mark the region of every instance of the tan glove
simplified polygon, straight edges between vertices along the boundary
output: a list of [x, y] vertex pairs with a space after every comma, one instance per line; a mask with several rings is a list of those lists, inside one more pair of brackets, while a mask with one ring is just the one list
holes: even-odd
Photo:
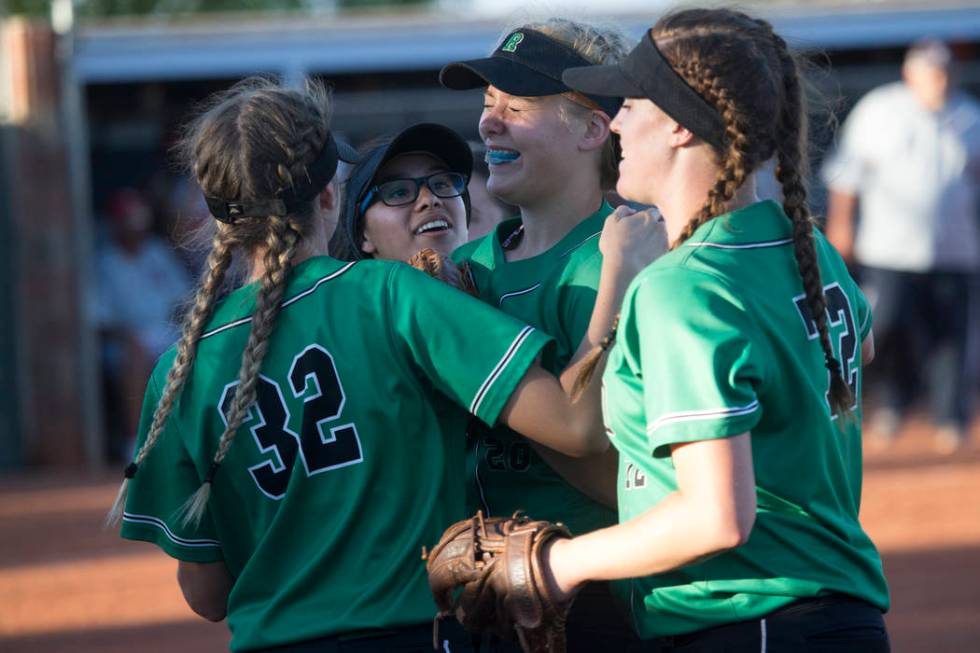
[[565, 621], [572, 601], [561, 602], [554, 597], [546, 578], [542, 574], [542, 557], [545, 545], [555, 537], [567, 538], [571, 535], [565, 526], [544, 521], [533, 521], [518, 513], [509, 518], [485, 518], [480, 511], [475, 517], [457, 523], [447, 529], [439, 542], [426, 557], [430, 587], [440, 612], [439, 617], [454, 615], [469, 632], [493, 631], [497, 636], [510, 641], [517, 639], [526, 653], [565, 653]]
[[450, 259], [429, 248], [424, 248], [410, 258], [407, 263], [437, 279], [445, 282], [457, 288], [474, 296], [479, 296], [467, 263], [458, 266]]

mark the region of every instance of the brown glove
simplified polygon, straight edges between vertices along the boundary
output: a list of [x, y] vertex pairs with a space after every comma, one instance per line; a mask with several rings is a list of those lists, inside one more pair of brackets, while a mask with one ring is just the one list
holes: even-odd
[[485, 518], [479, 511], [474, 518], [458, 522], [445, 531], [440, 541], [426, 557], [430, 588], [441, 612], [436, 619], [453, 614], [470, 633], [491, 630], [501, 638], [512, 641], [516, 638], [526, 653], [565, 653], [565, 620], [572, 601], [562, 602], [555, 598], [542, 571], [542, 557], [546, 543], [557, 537], [571, 537], [565, 526], [544, 521], [533, 521], [517, 512], [511, 518]]
[[430, 248], [426, 248], [419, 251], [408, 260], [408, 264], [432, 276], [474, 296], [478, 296], [478, 293], [467, 263], [458, 266], [450, 259]]

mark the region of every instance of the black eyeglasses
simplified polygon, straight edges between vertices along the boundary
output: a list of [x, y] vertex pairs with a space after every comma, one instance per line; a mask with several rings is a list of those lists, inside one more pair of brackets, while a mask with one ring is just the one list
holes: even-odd
[[389, 206], [402, 206], [414, 203], [417, 199], [423, 184], [437, 197], [446, 199], [460, 196], [465, 191], [468, 181], [467, 176], [454, 172], [438, 172], [427, 176], [412, 178], [402, 178], [389, 180], [369, 188], [359, 207], [359, 212], [363, 214], [366, 209], [377, 199]]

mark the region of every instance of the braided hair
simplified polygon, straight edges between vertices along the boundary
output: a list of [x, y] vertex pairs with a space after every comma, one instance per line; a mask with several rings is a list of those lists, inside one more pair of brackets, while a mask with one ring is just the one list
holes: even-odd
[[[752, 173], [775, 155], [777, 163], [776, 174], [784, 195], [783, 208], [793, 225], [794, 255], [803, 284], [807, 305], [816, 325], [826, 367], [830, 376], [830, 404], [833, 413], [843, 414], [855, 401], [831, 346], [827, 321], [826, 304], [814, 242], [814, 222], [806, 205], [806, 158], [807, 122], [800, 70], [785, 41], [774, 32], [770, 23], [730, 9], [690, 9], [664, 16], [651, 30], [651, 35], [664, 57], [683, 80], [718, 112], [726, 129], [720, 146], [712, 146], [718, 173], [702, 207], [687, 222], [672, 245], [674, 249], [689, 239], [700, 226], [727, 211], [738, 190]], [[590, 356], [599, 357], [605, 349], [597, 347]], [[596, 367], [588, 360], [583, 368], [590, 371]], [[580, 378], [575, 385], [583, 387], [589, 380]], [[615, 337], [615, 325], [604, 343]]]
[[[216, 95], [202, 113], [188, 125], [177, 151], [207, 197], [234, 198], [241, 202], [261, 202], [276, 198], [302, 180], [328, 139], [329, 97], [323, 86], [310, 81], [303, 90], [289, 90], [266, 78], [252, 78]], [[115, 524], [121, 516], [129, 483], [159, 439], [193, 369], [198, 342], [210, 318], [235, 252], [242, 253], [248, 261], [260, 256], [263, 264], [247, 343], [242, 354], [238, 380], [224, 430], [217, 443], [211, 463], [199, 489], [182, 507], [183, 523], [199, 523], [207, 505], [212, 482], [255, 398], [257, 379], [281, 305], [293, 259], [302, 240], [312, 233], [313, 201], [284, 215], [246, 216], [229, 223], [218, 223], [208, 260], [190, 312], [186, 317], [176, 354], [144, 442], [125, 471], [125, 477], [106, 521]]]

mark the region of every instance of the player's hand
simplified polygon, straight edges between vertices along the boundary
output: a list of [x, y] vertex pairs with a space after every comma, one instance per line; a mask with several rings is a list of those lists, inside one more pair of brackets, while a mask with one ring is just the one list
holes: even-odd
[[665, 253], [669, 248], [666, 226], [662, 217], [656, 209], [636, 211], [626, 206], [620, 206], [606, 219], [599, 243], [600, 250], [605, 260], [618, 263], [624, 268], [637, 273]]

